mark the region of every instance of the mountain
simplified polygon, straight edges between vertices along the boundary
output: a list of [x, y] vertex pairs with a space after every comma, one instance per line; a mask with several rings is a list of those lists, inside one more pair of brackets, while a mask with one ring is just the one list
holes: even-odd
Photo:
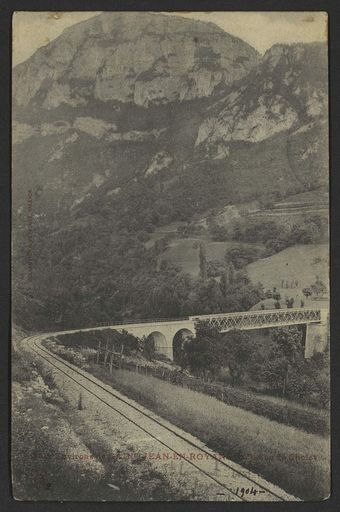
[[[42, 209], [69, 198], [69, 205], [82, 200], [91, 188], [95, 189], [110, 178], [113, 190], [120, 186], [120, 178], [130, 180], [134, 173], [145, 172], [148, 176], [154, 168], [182, 166], [183, 157], [179, 154], [191, 152], [202, 108], [212, 95], [248, 74], [257, 65], [258, 53], [243, 41], [226, 33], [215, 25], [171, 16], [142, 13], [106, 13], [66, 29], [56, 40], [41, 48], [29, 59], [13, 70], [13, 140], [17, 148], [14, 152], [14, 170], [20, 169], [20, 174], [14, 173], [14, 201], [18, 195], [20, 202], [28, 189], [37, 190]], [[169, 156], [155, 167], [153, 161], [163, 154]]]
[[[173, 289], [158, 283], [159, 257], [143, 245], [157, 228], [170, 223], [187, 222], [229, 205], [241, 205], [248, 202], [282, 198], [307, 191], [324, 189], [327, 184], [327, 46], [322, 44], [275, 45], [262, 57], [249, 45], [212, 24], [166, 15], [142, 13], [105, 13], [66, 29], [56, 40], [39, 49], [30, 59], [13, 69], [13, 207], [14, 243], [22, 312], [34, 297], [40, 317], [68, 318], [70, 326], [75, 315], [107, 317], [127, 314], [144, 315], [149, 299], [144, 297], [137, 312], [132, 297], [142, 298], [145, 288]], [[31, 196], [34, 243], [34, 294], [25, 279], [27, 244], [27, 198]], [[164, 302], [159, 315], [197, 313], [199, 308], [193, 299], [196, 283], [185, 302], [191, 307], [183, 310]], [[62, 288], [61, 282], [67, 283], [72, 297]], [[156, 281], [151, 285], [143, 282], [151, 276]], [[112, 289], [121, 290], [113, 298]]]
[[67, 29], [59, 38], [36, 52], [29, 60], [15, 68], [13, 78], [13, 97], [18, 106], [39, 105], [46, 109], [54, 109], [64, 103], [73, 107], [88, 105], [89, 100], [129, 102], [142, 106], [158, 105], [171, 101], [180, 101], [209, 96], [221, 84], [228, 84], [243, 77], [257, 64], [258, 53], [242, 40], [228, 34], [213, 24], [176, 17], [138, 12], [140, 13], [105, 13]]
[[[307, 124], [316, 118], [327, 115], [327, 85], [324, 79], [327, 74], [327, 58], [325, 45], [317, 44], [276, 45], [266, 52], [259, 66], [251, 72], [243, 82], [230, 94], [211, 108], [211, 113], [205, 123], [200, 127], [196, 145], [205, 141], [212, 143], [238, 141], [258, 142], [266, 139], [280, 132], [289, 130], [295, 126], [303, 123]], [[318, 68], [316, 73], [314, 65]]]
[[[35, 191], [37, 213], [60, 207], [60, 203], [75, 207], [100, 189], [112, 199], [132, 179], [157, 176], [178, 196], [182, 181], [202, 183], [210, 172], [218, 179], [220, 202], [240, 202], [276, 192], [283, 196], [315, 188], [323, 184], [327, 175], [327, 160], [320, 148], [327, 146], [327, 71], [326, 46], [321, 44], [274, 45], [261, 59], [255, 50], [239, 39], [229, 35], [213, 24], [158, 14], [136, 13], [105, 13], [67, 29], [55, 40], [40, 49], [29, 59], [13, 70], [13, 161], [14, 202], [16, 211], [25, 199], [28, 188]], [[210, 206], [204, 200], [200, 211]], [[202, 199], [196, 195], [191, 200], [197, 203]], [[258, 176], [256, 182], [248, 180], [254, 175]]]
[[[255, 173], [266, 165], [265, 160], [269, 154], [272, 160], [271, 169], [268, 168], [268, 178], [277, 177], [281, 181], [288, 179], [307, 188], [319, 184], [327, 179], [327, 161], [326, 157], [328, 97], [327, 82], [327, 50], [324, 44], [313, 44], [276, 45], [266, 52], [259, 65], [227, 95], [210, 108], [205, 120], [200, 126], [195, 144], [205, 158], [222, 159], [234, 158], [236, 166], [252, 165]], [[248, 164], [240, 155], [240, 149], [236, 150], [237, 158], [234, 150], [243, 146], [253, 156], [257, 147], [261, 148], [262, 158], [248, 158]], [[281, 170], [278, 176], [276, 170]]]

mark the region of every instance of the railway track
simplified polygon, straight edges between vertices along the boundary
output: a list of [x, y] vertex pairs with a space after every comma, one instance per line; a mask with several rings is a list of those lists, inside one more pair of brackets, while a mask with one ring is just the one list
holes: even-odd
[[[185, 478], [186, 473], [200, 485], [204, 484], [209, 491], [209, 500], [230, 501], [301, 501], [294, 496], [290, 495], [280, 488], [233, 462], [221, 457], [218, 453], [214, 452], [197, 439], [131, 400], [85, 371], [62, 359], [42, 346], [42, 342], [48, 334], [31, 336], [25, 340], [29, 349], [78, 387], [120, 417], [139, 433], [143, 432], [152, 444], [154, 453], [166, 450], [172, 460], [181, 460], [181, 476]], [[167, 466], [168, 461], [162, 463]]]

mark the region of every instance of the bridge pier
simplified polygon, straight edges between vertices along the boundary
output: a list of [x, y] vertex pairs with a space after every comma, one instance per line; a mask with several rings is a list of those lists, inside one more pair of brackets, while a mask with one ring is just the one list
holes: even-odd
[[[189, 335], [195, 335], [195, 330], [194, 323], [186, 321], [184, 326], [183, 322], [179, 322], [169, 323], [162, 326], [161, 330], [163, 338], [163, 343], [155, 344], [155, 348], [157, 352], [166, 356], [169, 360], [174, 360], [174, 342], [175, 336], [180, 333], [184, 335], [184, 338]], [[153, 335], [156, 333], [152, 333], [149, 335]]]
[[305, 358], [309, 358], [316, 352], [324, 352], [327, 346], [328, 330], [328, 324], [326, 321], [318, 324], [306, 324], [305, 347]]
[[172, 361], [173, 359], [173, 353], [172, 338], [171, 340], [167, 340], [167, 345], [160, 350], [159, 353], [163, 354], [164, 355], [169, 359]]
[[125, 330], [131, 334], [140, 338], [145, 337], [153, 337], [156, 352], [165, 356], [170, 360], [174, 360], [173, 342], [175, 337], [178, 333], [182, 333], [185, 336], [195, 334], [195, 322], [189, 319], [187, 320], [169, 321], [149, 323], [130, 324], [115, 326], [110, 326], [110, 328], [120, 331]]
[[[143, 322], [134, 324], [116, 325], [110, 325], [99, 329], [111, 328], [120, 331], [125, 330], [139, 338], [153, 336], [156, 351], [164, 355], [172, 361], [174, 357], [174, 340], [176, 336], [175, 353], [181, 342], [177, 336], [184, 337], [194, 335], [196, 331], [196, 322], [201, 321], [207, 321], [210, 326], [215, 327], [221, 332], [227, 332], [231, 330], [249, 330], [265, 328], [275, 328], [293, 325], [306, 325], [305, 352], [305, 358], [311, 357], [314, 352], [324, 351], [327, 345], [328, 335], [328, 309], [318, 308], [297, 308], [293, 309], [253, 311], [235, 313], [225, 313], [191, 316], [186, 319]], [[90, 328], [82, 330], [93, 330]]]

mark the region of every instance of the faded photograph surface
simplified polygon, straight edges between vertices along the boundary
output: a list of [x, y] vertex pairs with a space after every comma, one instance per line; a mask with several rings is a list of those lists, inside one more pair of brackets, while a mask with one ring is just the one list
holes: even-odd
[[187, 12], [179, 13], [117, 12], [16, 12], [13, 19], [12, 249], [12, 493], [17, 500], [107, 501], [321, 501], [330, 496], [329, 409], [328, 108], [327, 14], [315, 12]]

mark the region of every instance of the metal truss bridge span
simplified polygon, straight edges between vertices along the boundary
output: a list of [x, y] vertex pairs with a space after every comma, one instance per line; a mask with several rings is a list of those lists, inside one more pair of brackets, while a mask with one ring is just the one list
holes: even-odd
[[281, 327], [289, 325], [296, 325], [322, 322], [325, 315], [324, 310], [327, 316], [327, 310], [317, 309], [308, 309], [301, 308], [297, 309], [271, 310], [254, 311], [238, 313], [227, 313], [223, 314], [191, 316], [189, 319], [195, 322], [200, 321], [207, 321], [211, 326], [216, 327], [219, 331], [224, 332], [235, 329], [244, 330], [272, 327]]

